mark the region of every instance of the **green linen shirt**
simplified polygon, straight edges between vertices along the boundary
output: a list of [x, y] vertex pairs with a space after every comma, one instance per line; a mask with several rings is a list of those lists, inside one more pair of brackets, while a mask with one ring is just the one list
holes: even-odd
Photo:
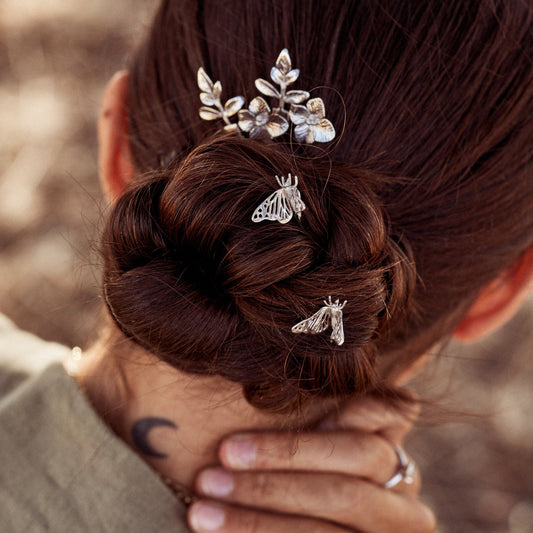
[[67, 347], [45, 341], [18, 329], [5, 316], [0, 315], [0, 529], [2, 533], [37, 532], [145, 533], [158, 532], [187, 533], [186, 510], [149, 466], [109, 429], [92, 408], [74, 380], [63, 370], [62, 361], [71, 354]]

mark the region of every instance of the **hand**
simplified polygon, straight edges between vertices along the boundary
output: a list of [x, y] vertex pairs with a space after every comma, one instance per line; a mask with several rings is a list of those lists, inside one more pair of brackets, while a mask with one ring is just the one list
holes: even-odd
[[[435, 530], [435, 519], [430, 509], [416, 499], [420, 489], [420, 479], [417, 473], [413, 484], [401, 483], [393, 489], [385, 489], [382, 485], [395, 474], [398, 468], [398, 458], [391, 443], [399, 444], [411, 428], [417, 413], [412, 411], [407, 416], [370, 397], [347, 405], [335, 420], [328, 420], [315, 431], [300, 434], [265, 432], [232, 435], [222, 442], [219, 452], [222, 467], [206, 469], [196, 479], [196, 491], [205, 498], [192, 505], [189, 511], [189, 522], [193, 531], [200, 533], [211, 531], [238, 533], [336, 533], [352, 531], [393, 533], [412, 532], [429, 533]], [[200, 515], [210, 518], [210, 528], [199, 524]]]

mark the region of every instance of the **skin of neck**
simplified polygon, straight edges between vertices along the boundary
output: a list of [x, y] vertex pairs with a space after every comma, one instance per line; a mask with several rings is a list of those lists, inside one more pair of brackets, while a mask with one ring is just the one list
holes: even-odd
[[188, 374], [173, 367], [132, 343], [123, 339], [121, 344], [110, 339], [114, 336], [107, 334], [91, 347], [75, 365], [69, 364], [69, 371], [75, 378], [97, 412], [119, 437], [123, 440], [157, 472], [190, 488], [198, 471], [204, 467], [217, 464], [217, 449], [222, 438], [235, 432], [271, 429], [288, 430], [311, 424], [325, 414], [325, 406], [314, 406], [306, 412], [295, 415], [274, 414], [254, 408], [244, 398], [241, 387], [220, 377]]

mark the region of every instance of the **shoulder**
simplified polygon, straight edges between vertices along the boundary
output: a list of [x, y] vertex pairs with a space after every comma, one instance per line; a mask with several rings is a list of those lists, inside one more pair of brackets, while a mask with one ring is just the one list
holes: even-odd
[[92, 408], [75, 382], [64, 370], [62, 361], [71, 352], [67, 347], [45, 341], [20, 329], [0, 314], [0, 455], [0, 531], [24, 532], [65, 531], [127, 531], [131, 532], [160, 531], [186, 532], [185, 510], [151, 469], [109, 429]]
[[69, 348], [56, 343], [47, 342], [32, 334], [18, 329], [15, 324], [4, 315], [0, 313], [0, 401], [11, 392], [31, 377], [41, 372], [51, 364], [61, 362], [69, 353]]

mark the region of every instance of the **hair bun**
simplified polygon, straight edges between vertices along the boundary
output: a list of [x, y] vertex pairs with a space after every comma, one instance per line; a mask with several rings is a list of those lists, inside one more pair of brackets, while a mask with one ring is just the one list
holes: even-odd
[[[231, 136], [221, 136], [195, 149], [180, 164], [132, 185], [115, 204], [104, 238], [106, 302], [114, 319], [125, 334], [166, 361], [186, 371], [216, 374], [242, 384], [250, 403], [266, 409], [286, 409], [311, 396], [354, 395], [378, 386], [373, 363], [378, 335], [387, 329], [393, 310], [407, 298], [412, 282], [412, 264], [390, 236], [389, 225], [374, 191], [378, 178], [374, 175], [297, 158], [286, 148]], [[257, 205], [278, 187], [274, 177], [290, 170], [299, 176], [299, 189], [307, 206], [300, 223], [296, 218], [286, 225], [268, 221], [255, 224], [250, 218]], [[294, 335], [292, 326], [317, 310], [327, 296], [349, 300], [344, 311], [345, 345], [331, 344], [328, 335]]]

